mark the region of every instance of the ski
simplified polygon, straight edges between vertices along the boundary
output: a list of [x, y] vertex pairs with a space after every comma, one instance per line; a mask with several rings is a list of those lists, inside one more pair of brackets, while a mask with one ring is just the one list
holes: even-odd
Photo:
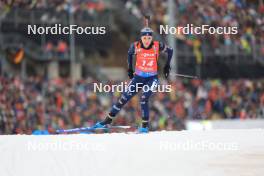
[[69, 129], [62, 129], [56, 130], [56, 132], [57, 134], [72, 133], [89, 132], [95, 132], [93, 131], [103, 130], [118, 129], [129, 129], [133, 127], [130, 126], [109, 126], [100, 128], [86, 127], [77, 128]]

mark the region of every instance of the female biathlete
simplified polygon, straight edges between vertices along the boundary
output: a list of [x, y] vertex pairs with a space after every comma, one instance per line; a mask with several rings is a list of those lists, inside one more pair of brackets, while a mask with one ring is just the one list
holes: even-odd
[[[173, 49], [162, 43], [163, 42], [153, 41], [153, 32], [151, 28], [146, 27], [141, 30], [141, 36], [140, 40], [133, 43], [130, 47], [128, 51], [128, 75], [131, 80], [125, 92], [123, 92], [117, 103], [113, 105], [111, 109], [106, 118], [102, 121], [95, 124], [92, 128], [102, 128], [111, 123], [114, 118], [125, 104], [135, 95], [142, 90], [142, 94], [140, 100], [142, 115], [142, 126], [137, 129], [141, 133], [147, 133], [149, 130], [148, 123], [149, 125], [149, 111], [148, 102], [149, 98], [153, 93], [157, 86], [158, 82], [158, 63], [157, 63], [160, 52], [167, 52], [167, 60], [163, 71], [165, 78], [168, 78], [170, 70], [170, 63], [173, 53]], [[136, 61], [135, 68], [135, 73], [133, 67], [133, 56], [135, 56]], [[147, 86], [147, 88], [143, 90], [143, 86]]]

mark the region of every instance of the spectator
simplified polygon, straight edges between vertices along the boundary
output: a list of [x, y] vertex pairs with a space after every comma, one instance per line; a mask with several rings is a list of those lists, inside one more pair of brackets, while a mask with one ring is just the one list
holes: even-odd
[[47, 57], [50, 58], [54, 57], [53, 56], [53, 52], [54, 48], [52, 47], [54, 47], [51, 41], [48, 41], [45, 46], [45, 52], [47, 53]]
[[61, 40], [58, 42], [57, 49], [57, 50], [59, 57], [64, 58], [67, 56], [68, 50], [68, 46], [66, 42]]

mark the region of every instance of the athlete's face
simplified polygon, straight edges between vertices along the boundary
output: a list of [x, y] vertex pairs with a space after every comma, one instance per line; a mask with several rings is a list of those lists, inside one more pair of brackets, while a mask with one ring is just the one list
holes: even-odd
[[145, 48], [146, 47], [147, 48], [151, 43], [153, 39], [153, 37], [151, 36], [143, 36], [142, 35], [141, 40]]

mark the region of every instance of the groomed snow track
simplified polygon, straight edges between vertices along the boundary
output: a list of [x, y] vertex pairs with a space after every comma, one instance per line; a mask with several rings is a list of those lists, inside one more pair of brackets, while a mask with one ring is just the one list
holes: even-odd
[[0, 136], [0, 175], [3, 176], [91, 176], [149, 176], [147, 175], [156, 176], [263, 176], [264, 172], [264, 130], [257, 129], [255, 130], [219, 130], [197, 131], [172, 131], [152, 132], [148, 134], [124, 134], [120, 133], [104, 134], [84, 134], [62, 135], [44, 135], [40, 136], [26, 135], [6, 135]]

